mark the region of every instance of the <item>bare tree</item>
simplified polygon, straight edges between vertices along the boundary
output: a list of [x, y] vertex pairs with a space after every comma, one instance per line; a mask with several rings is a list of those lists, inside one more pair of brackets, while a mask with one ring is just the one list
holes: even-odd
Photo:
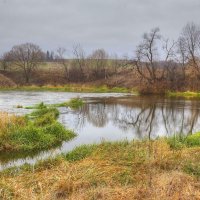
[[60, 64], [64, 67], [65, 75], [66, 79], [69, 80], [69, 62], [68, 60], [64, 58], [64, 54], [66, 53], [66, 49], [61, 47], [59, 49], [58, 47], [57, 54], [57, 59]]
[[187, 46], [185, 41], [183, 37], [181, 37], [178, 39], [177, 46], [177, 60], [180, 65], [182, 70], [183, 77], [185, 80], [186, 74], [185, 74], [186, 72], [186, 65], [188, 61], [189, 56], [188, 55]]
[[164, 58], [162, 64], [164, 68], [163, 69], [165, 73], [165, 77], [164, 77], [167, 81], [170, 87], [170, 89], [176, 89], [177, 85], [177, 84], [180, 80], [181, 76], [180, 77], [180, 73], [181, 75], [178, 63], [174, 60], [176, 60], [176, 43], [175, 41], [171, 41], [168, 39], [167, 39], [163, 41], [163, 54]]
[[95, 49], [89, 57], [89, 60], [90, 58], [92, 64], [92, 68], [94, 72], [94, 76], [97, 78], [102, 78], [102, 74], [104, 79], [108, 78], [107, 77], [107, 73], [108, 57], [109, 57], [107, 53], [104, 49], [97, 49], [96, 51]]
[[114, 74], [117, 74], [117, 70], [122, 66], [122, 62], [119, 58], [117, 54], [113, 54], [112, 57], [111, 67], [113, 68]]
[[9, 68], [11, 64], [11, 60], [8, 52], [7, 52], [3, 54], [1, 64], [3, 70], [5, 71]]
[[159, 33], [160, 32], [159, 28], [153, 28], [150, 33], [145, 33], [143, 36], [143, 40], [141, 44], [137, 47], [136, 54], [136, 67], [139, 74], [145, 79], [149, 82], [153, 82], [157, 79], [157, 73], [156, 75], [158, 68], [157, 64], [155, 61], [157, 53], [157, 48], [156, 44], [157, 40], [160, 40], [161, 36]]
[[[143, 40], [136, 50], [136, 59], [135, 63], [137, 71], [142, 78], [143, 79], [144, 79], [149, 83], [155, 83], [155, 82], [163, 80], [165, 77], [167, 68], [169, 70], [170, 68], [172, 56], [174, 52], [173, 51], [175, 44], [174, 42], [170, 43], [169, 40], [164, 40], [162, 36], [160, 34], [160, 29], [158, 28], [153, 28], [149, 33], [145, 33], [143, 36]], [[158, 46], [163, 46], [162, 56], [159, 55], [158, 50], [161, 51]]]
[[181, 61], [185, 63], [186, 60], [190, 61], [193, 68], [195, 72], [199, 77], [200, 75], [200, 65], [199, 61], [200, 47], [200, 26], [197, 25], [193, 23], [188, 23], [183, 29], [182, 33], [179, 39], [180, 44], [179, 49], [180, 52], [183, 60]]
[[72, 67], [78, 67], [80, 72], [80, 78], [84, 79], [84, 70], [86, 66], [86, 58], [85, 53], [83, 49], [80, 45], [81, 44], [75, 45], [73, 48], [73, 52], [74, 56], [73, 63], [71, 64], [76, 65]]
[[13, 63], [15, 65], [22, 69], [24, 73], [26, 83], [29, 83], [31, 75], [33, 71], [44, 58], [44, 54], [40, 48], [40, 47], [34, 44], [30, 43], [27, 43], [23, 44], [14, 46], [8, 54], [10, 59]]

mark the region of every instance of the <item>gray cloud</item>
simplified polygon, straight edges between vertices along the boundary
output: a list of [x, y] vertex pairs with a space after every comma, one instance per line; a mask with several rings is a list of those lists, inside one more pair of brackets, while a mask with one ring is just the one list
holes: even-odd
[[0, 0], [0, 54], [5, 51], [10, 49], [13, 45], [25, 42], [33, 42], [38, 44], [44, 49], [55, 49], [60, 46], [63, 46], [70, 49], [76, 43], [80, 43], [88, 52], [95, 48], [104, 48], [111, 53], [116, 52], [122, 54], [129, 53], [130, 55], [138, 43], [143, 33], [156, 26], [160, 27], [163, 34], [167, 37], [175, 39], [179, 34], [183, 26], [188, 22], [192, 21], [199, 24], [199, 20], [200, 0], [169, 0], [165, 1], [157, 0]]

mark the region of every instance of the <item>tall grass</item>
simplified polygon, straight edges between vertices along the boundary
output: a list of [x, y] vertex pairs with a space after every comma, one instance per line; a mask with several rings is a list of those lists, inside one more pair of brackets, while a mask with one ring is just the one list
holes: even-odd
[[[60, 156], [55, 159], [51, 159], [39, 163], [34, 167], [28, 166], [24, 166], [19, 170], [14, 169], [5, 171], [0, 173], [0, 198], [5, 199], [13, 198], [14, 199], [106, 199], [167, 199], [171, 200], [178, 199], [199, 199], [200, 195], [200, 190], [199, 179], [200, 175], [199, 160], [200, 146], [192, 147], [186, 147], [179, 149], [171, 148], [166, 139], [159, 139], [154, 141], [136, 141], [108, 142], [104, 142], [98, 145], [94, 145], [82, 146], [65, 155]], [[25, 198], [23, 194], [27, 194]]]
[[24, 126], [26, 124], [26, 120], [25, 117], [15, 116], [17, 115], [11, 115], [5, 112], [0, 112], [0, 136], [1, 136], [7, 133], [11, 127], [18, 126], [18, 127], [20, 126]]

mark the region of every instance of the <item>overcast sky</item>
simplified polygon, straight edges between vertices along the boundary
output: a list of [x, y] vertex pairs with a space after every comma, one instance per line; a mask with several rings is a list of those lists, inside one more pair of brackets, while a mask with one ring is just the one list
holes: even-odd
[[184, 25], [188, 22], [200, 23], [200, 0], [0, 0], [0, 54], [9, 49], [14, 45], [26, 42], [32, 42], [40, 45], [42, 49], [47, 50], [47, 49], [54, 50], [61, 46], [71, 50], [74, 44], [80, 43], [84, 48], [88, 52], [96, 48], [104, 48], [111, 53], [115, 52], [122, 55], [127, 53], [131, 54], [139, 42], [143, 33], [150, 30], [153, 27], [159, 26], [164, 36], [176, 39]]

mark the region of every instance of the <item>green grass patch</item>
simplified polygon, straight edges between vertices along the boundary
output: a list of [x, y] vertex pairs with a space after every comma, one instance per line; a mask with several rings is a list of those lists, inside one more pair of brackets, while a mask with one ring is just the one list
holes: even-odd
[[197, 133], [193, 134], [185, 136], [180, 136], [180, 135], [169, 138], [167, 140], [171, 147], [175, 149], [180, 149], [186, 147], [196, 147], [200, 146], [200, 133]]
[[196, 146], [200, 146], [200, 133], [197, 133], [187, 136], [185, 141], [187, 146], [190, 147]]
[[51, 107], [69, 107], [73, 109], [77, 109], [82, 106], [84, 105], [84, 101], [82, 99], [78, 98], [74, 98], [70, 100], [71, 101], [55, 104], [48, 105]]
[[59, 111], [55, 108], [48, 108], [46, 107], [42, 109], [37, 109], [37, 110], [32, 112], [29, 116], [35, 117], [39, 117], [38, 118], [47, 116], [47, 114], [51, 114], [54, 119], [57, 119], [59, 115]]
[[[23, 108], [28, 109], [40, 109], [37, 111], [36, 112], [44, 112], [46, 108], [51, 109], [49, 108], [53, 109], [61, 107], [69, 107], [73, 109], [77, 109], [84, 105], [84, 101], [82, 99], [78, 98], [74, 98], [70, 100], [69, 101], [55, 104], [49, 104], [45, 105], [42, 101], [41, 103], [34, 106], [27, 106]], [[31, 114], [34, 115], [34, 112]], [[42, 108], [42, 111], [41, 110]]]
[[187, 91], [185, 92], [167, 92], [167, 96], [170, 97], [177, 97], [192, 98], [200, 98], [200, 92], [195, 92]]
[[96, 144], [92, 145], [83, 145], [79, 147], [76, 148], [70, 152], [66, 154], [61, 155], [65, 158], [63, 159], [66, 159], [68, 161], [78, 161], [83, 159], [91, 155], [94, 151], [95, 150], [96, 150], [98, 145], [94, 145]]
[[77, 84], [70, 84], [66, 85], [62, 85], [52, 86], [53, 85], [38, 86], [32, 85], [34, 86], [24, 86], [8, 88], [0, 88], [1, 91], [46, 91], [65, 92], [76, 92], [83, 93], [81, 92], [96, 93], [133, 93], [131, 92], [136, 93], [135, 89], [134, 88], [116, 87], [109, 87], [105, 85], [97, 86], [93, 85]]
[[7, 124], [6, 132], [0, 135], [0, 152], [14, 152], [33, 151], [47, 149], [59, 145], [64, 141], [67, 141], [73, 138], [76, 134], [70, 130], [66, 130], [63, 125], [56, 121], [59, 115], [59, 111], [55, 108], [48, 108], [45, 104], [41, 104], [37, 107], [38, 109], [34, 111], [30, 114], [24, 117], [20, 121], [20, 123], [11, 123]]
[[75, 99], [72, 99], [68, 102], [66, 104], [67, 106], [73, 109], [78, 109], [78, 108], [83, 106], [84, 104], [83, 100], [82, 100], [78, 98], [73, 98]]

